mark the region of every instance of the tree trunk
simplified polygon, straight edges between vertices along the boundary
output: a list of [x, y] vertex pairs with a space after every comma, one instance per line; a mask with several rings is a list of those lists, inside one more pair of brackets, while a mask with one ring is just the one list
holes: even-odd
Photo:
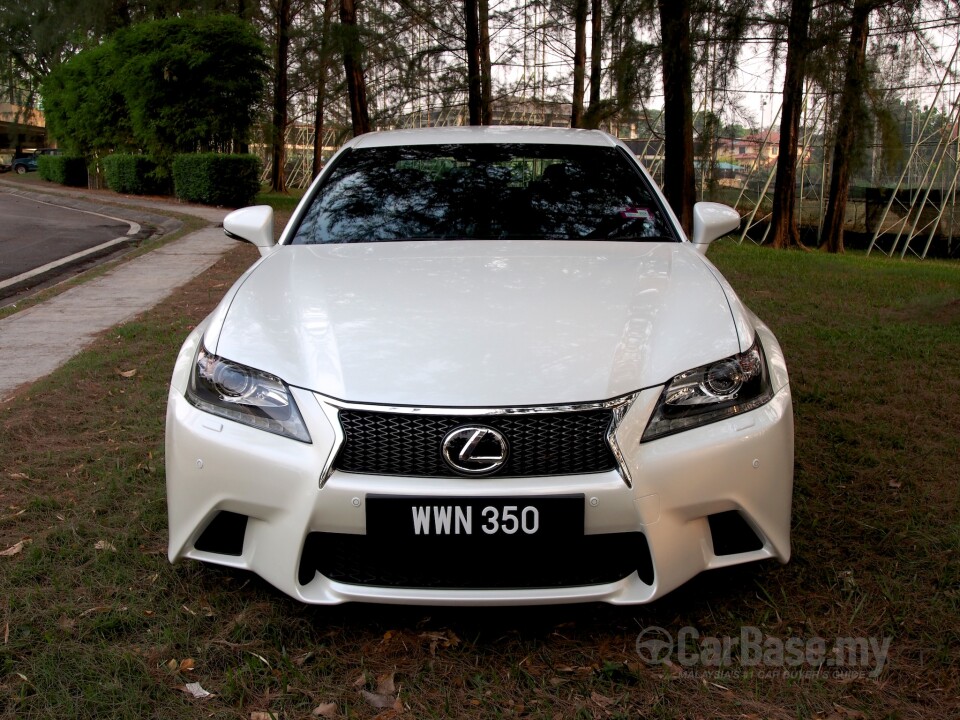
[[471, 126], [480, 125], [482, 120], [482, 87], [480, 65], [480, 41], [478, 0], [464, 0], [465, 40], [465, 50], [467, 58], [468, 84], [468, 104], [469, 122]]
[[797, 158], [800, 142], [799, 129], [802, 112], [804, 82], [806, 61], [809, 54], [809, 29], [813, 0], [793, 0], [788, 28], [788, 43], [782, 104], [779, 151], [775, 180], [771, 226], [772, 243], [774, 248], [802, 247], [795, 215], [795, 192]]
[[492, 76], [490, 54], [489, 13], [489, 0], [478, 0], [480, 69], [481, 77], [481, 123], [485, 125], [492, 125]]
[[129, 27], [131, 23], [131, 17], [129, 4], [129, 0], [115, 0], [113, 11], [108, 19], [107, 28], [108, 33], [112, 33], [121, 28]]
[[288, 55], [290, 40], [290, 26], [292, 22], [291, 0], [279, 0], [276, 13], [277, 49], [275, 70], [272, 127], [271, 191], [286, 193], [285, 170], [285, 135], [288, 117]]
[[599, 106], [601, 99], [602, 65], [602, 50], [603, 46], [602, 27], [602, 11], [603, 7], [602, 0], [591, 0], [591, 56], [590, 79], [589, 108], [594, 109]]
[[571, 127], [576, 128], [582, 126], [584, 108], [583, 104], [586, 69], [586, 27], [588, 8], [588, 0], [574, 0], [573, 11], [575, 45], [574, 45], [573, 68], [573, 90], [571, 116]]
[[857, 0], [854, 5], [851, 22], [851, 33], [846, 60], [844, 85], [841, 97], [832, 162], [830, 191], [827, 211], [824, 220], [824, 238], [826, 250], [833, 253], [844, 253], [844, 224], [851, 170], [851, 156], [857, 131], [856, 120], [862, 97], [871, 4], [863, 0]]
[[[597, 129], [603, 121], [617, 113], [620, 105], [619, 100], [601, 100], [603, 36], [603, 0], [591, 0], [591, 36], [589, 106], [585, 112], [581, 126], [587, 128]], [[616, 67], [616, 61], [612, 65]]]
[[315, 179], [319, 174], [322, 166], [323, 133], [326, 86], [329, 72], [330, 58], [330, 31], [334, 9], [334, 0], [324, 0], [324, 9], [321, 30], [322, 35], [319, 50], [319, 75], [317, 81], [317, 98], [315, 111], [314, 132], [315, 137], [314, 142], [311, 179]]
[[371, 128], [368, 111], [364, 73], [361, 58], [361, 46], [357, 24], [356, 0], [340, 0], [340, 20], [343, 27], [343, 60], [351, 114], [353, 135], [357, 136], [369, 132]]
[[690, 0], [658, 0], [663, 59], [664, 114], [665, 118], [664, 145], [665, 158], [663, 192], [687, 235], [692, 232], [693, 206], [695, 199], [692, 93], [692, 51], [690, 21]]

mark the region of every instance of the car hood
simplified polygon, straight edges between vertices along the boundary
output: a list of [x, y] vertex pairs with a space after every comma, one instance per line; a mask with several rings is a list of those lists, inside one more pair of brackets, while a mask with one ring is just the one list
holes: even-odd
[[244, 276], [214, 314], [206, 332], [206, 347], [220, 356], [274, 374], [290, 384], [350, 402], [443, 407], [500, 407], [601, 401], [662, 383], [678, 373], [742, 350], [736, 327], [744, 322], [742, 306], [724, 290], [712, 266], [686, 244], [577, 241], [458, 241], [373, 243], [345, 245], [280, 246]]

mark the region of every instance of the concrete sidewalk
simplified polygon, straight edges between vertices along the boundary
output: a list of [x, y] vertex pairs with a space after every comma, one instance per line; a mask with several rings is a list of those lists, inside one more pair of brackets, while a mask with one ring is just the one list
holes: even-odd
[[[211, 227], [197, 231], [144, 255], [122, 264], [94, 280], [72, 288], [44, 302], [0, 320], [0, 404], [9, 399], [14, 390], [47, 375], [89, 345], [98, 334], [153, 307], [178, 288], [210, 267], [229, 249], [237, 244], [225, 237], [219, 226], [228, 210], [150, 201], [137, 204], [131, 199], [118, 196], [117, 201], [132, 208], [129, 213], [114, 205], [105, 206], [115, 216], [142, 216], [144, 211], [165, 211], [198, 216], [211, 223]], [[107, 199], [101, 194], [89, 198], [80, 191], [43, 193], [45, 202], [75, 201], [99, 203]], [[6, 190], [11, 184], [2, 182]]]

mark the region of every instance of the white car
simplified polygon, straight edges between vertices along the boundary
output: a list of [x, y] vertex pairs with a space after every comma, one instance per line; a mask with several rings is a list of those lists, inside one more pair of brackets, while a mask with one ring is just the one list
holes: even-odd
[[743, 304], [704, 254], [709, 242], [739, 225], [737, 213], [719, 204], [697, 203], [692, 238], [686, 238], [652, 179], [622, 142], [598, 131], [495, 127], [408, 130], [361, 135], [342, 148], [307, 193], [276, 245], [269, 206], [240, 209], [223, 221], [227, 234], [256, 244], [262, 255], [183, 344], [172, 378], [167, 417], [166, 461], [170, 561], [189, 558], [253, 571], [284, 592], [309, 604], [355, 601], [449, 605], [536, 604], [597, 601], [619, 604], [645, 603], [670, 592], [703, 570], [768, 558], [789, 559], [793, 458], [793, 415], [786, 365], [776, 337]]

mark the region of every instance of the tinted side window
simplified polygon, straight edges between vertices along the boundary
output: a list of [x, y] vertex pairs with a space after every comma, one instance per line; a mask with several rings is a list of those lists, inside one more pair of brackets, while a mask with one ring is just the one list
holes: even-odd
[[477, 144], [412, 146], [360, 149], [343, 157], [319, 190], [292, 241], [296, 244], [367, 242], [419, 239], [570, 239], [677, 240], [654, 195], [638, 170], [615, 148], [550, 145], [494, 145]]

